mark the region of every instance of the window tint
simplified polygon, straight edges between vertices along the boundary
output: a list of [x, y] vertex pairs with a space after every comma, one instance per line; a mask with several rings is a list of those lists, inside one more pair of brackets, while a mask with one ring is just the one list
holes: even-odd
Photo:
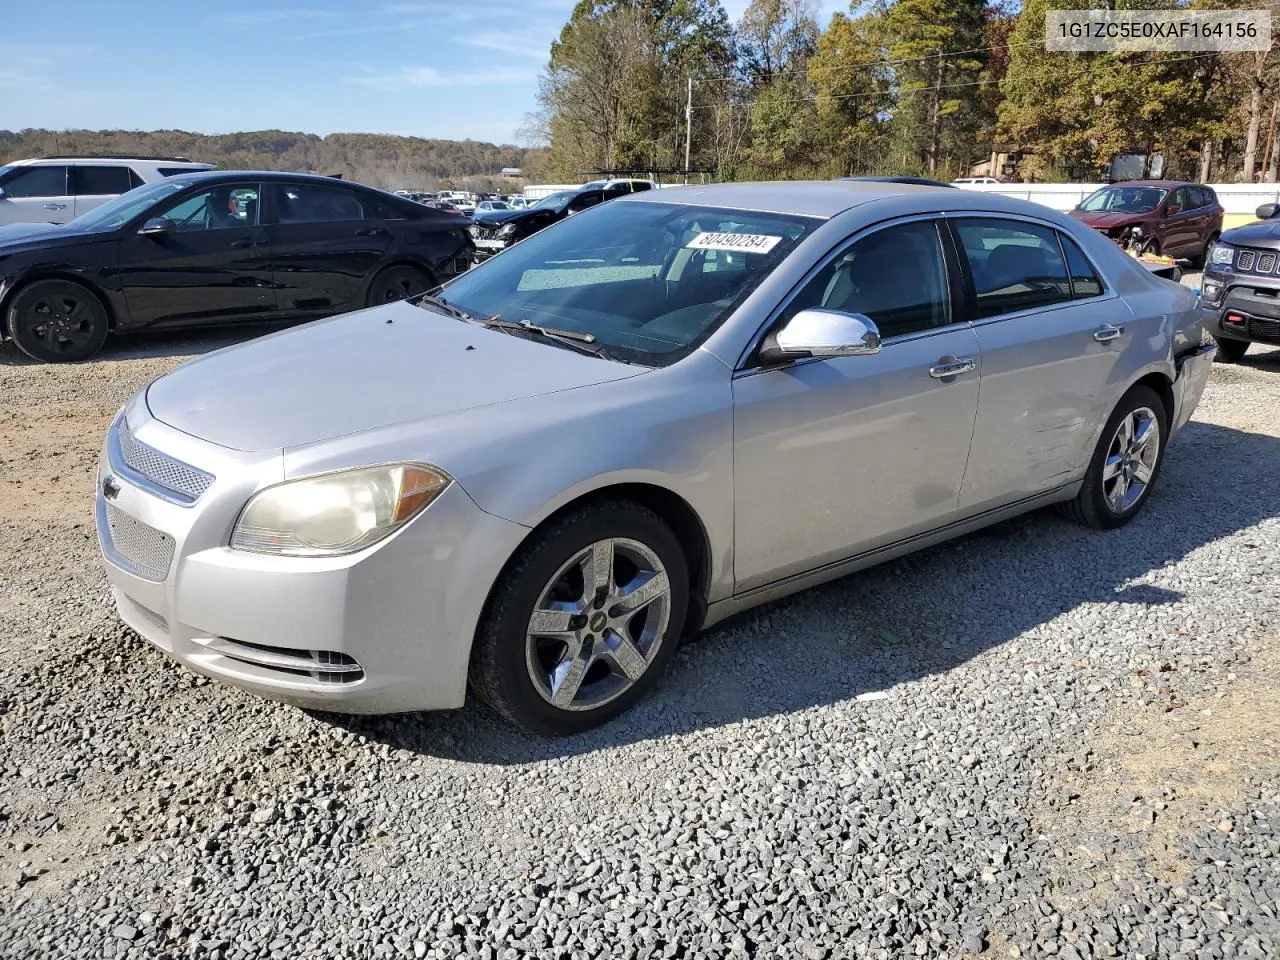
[[604, 195], [600, 192], [591, 192], [578, 197], [569, 203], [568, 208], [568, 213], [575, 213], [600, 203]]
[[884, 338], [910, 334], [949, 323], [946, 269], [936, 226], [931, 220], [886, 228], [855, 242], [810, 280], [784, 312], [783, 319], [788, 319], [801, 309], [816, 307], [866, 315], [876, 324]]
[[294, 223], [356, 221], [365, 219], [365, 212], [361, 203], [351, 191], [338, 188], [308, 184], [275, 184], [271, 188], [274, 192], [278, 222], [285, 224]]
[[1190, 209], [1195, 205], [1190, 198], [1189, 191], [1184, 187], [1179, 187], [1173, 194], [1169, 202], [1170, 207], [1176, 206], [1180, 212]]
[[1071, 299], [1071, 289], [1061, 251], [1054, 230], [1027, 223], [994, 219], [965, 219], [956, 221], [956, 230], [972, 271], [977, 301], [977, 317], [988, 317], [1057, 303]]
[[164, 177], [170, 177], [194, 172], [193, 169], [187, 168], [158, 167], [157, 172]]
[[1204, 205], [1212, 205], [1217, 203], [1218, 201], [1216, 194], [1211, 187], [1202, 187], [1201, 189], [1204, 199]]
[[144, 183], [143, 179], [131, 167], [129, 170], [130, 188], [133, 189], [143, 185]]
[[221, 185], [186, 198], [155, 215], [173, 220], [180, 232], [188, 232], [227, 229], [257, 225], [259, 221], [259, 193], [257, 187]]
[[67, 195], [67, 166], [33, 166], [19, 169], [1, 184], [7, 195], [12, 198], [41, 197], [59, 197]]
[[132, 187], [129, 168], [122, 166], [76, 166], [71, 168], [73, 194], [82, 196], [117, 195], [127, 192]]
[[1073, 296], [1077, 299], [1102, 295], [1102, 283], [1091, 265], [1075, 242], [1065, 235], [1059, 235], [1066, 258]]

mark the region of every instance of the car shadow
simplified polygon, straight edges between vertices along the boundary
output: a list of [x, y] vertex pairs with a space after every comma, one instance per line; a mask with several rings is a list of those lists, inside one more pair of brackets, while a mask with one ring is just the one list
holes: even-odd
[[[193, 357], [238, 344], [287, 328], [289, 323], [254, 323], [230, 328], [129, 333], [111, 336], [98, 353], [82, 363], [90, 364], [129, 360]], [[0, 366], [42, 365], [41, 361], [30, 358], [10, 342], [0, 343]]]
[[[1280, 513], [1280, 486], [1274, 482], [1280, 459], [1280, 439], [1193, 421], [1172, 444], [1152, 500], [1128, 527], [1108, 533], [1084, 529], [1045, 509], [736, 616], [685, 645], [654, 691], [630, 711], [601, 728], [563, 739], [542, 738], [514, 730], [472, 696], [463, 711], [372, 717], [315, 714], [321, 720], [400, 749], [488, 764], [520, 764], [595, 751], [834, 703], [946, 671], [1084, 604], [1168, 605], [1179, 601], [1181, 593], [1147, 582], [1148, 576], [1211, 542], [1238, 533]], [[1223, 477], [1230, 477], [1230, 490], [1249, 494], [1236, 497], [1220, 493]]]

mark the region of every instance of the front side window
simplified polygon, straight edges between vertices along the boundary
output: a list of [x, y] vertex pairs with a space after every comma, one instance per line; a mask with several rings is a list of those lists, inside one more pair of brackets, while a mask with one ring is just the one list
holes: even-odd
[[117, 229], [136, 217], [142, 216], [149, 208], [183, 189], [184, 184], [167, 181], [159, 181], [141, 187], [112, 199], [77, 218], [73, 222], [77, 228], [98, 231]]
[[1178, 212], [1184, 212], [1198, 205], [1191, 198], [1189, 190], [1184, 187], [1174, 191], [1172, 198], [1170, 202], [1170, 207], [1176, 207]]
[[98, 166], [75, 166], [71, 171], [73, 194], [81, 196], [120, 195], [133, 188], [130, 176], [131, 171], [126, 166]]
[[195, 232], [256, 226], [259, 222], [259, 192], [257, 186], [237, 185], [221, 185], [185, 198], [155, 215], [174, 221], [179, 232]]
[[576, 197], [569, 202], [566, 210], [570, 214], [576, 213], [598, 204], [603, 201], [603, 194], [600, 192], [590, 192]]
[[873, 321], [885, 339], [944, 326], [950, 322], [945, 263], [936, 224], [932, 221], [920, 221], [885, 228], [856, 241], [820, 271], [802, 288], [781, 316], [784, 321], [802, 309], [821, 308], [864, 315]]
[[67, 186], [67, 167], [59, 164], [15, 168], [16, 172], [9, 174], [0, 184], [9, 198], [63, 197], [68, 195]]
[[821, 220], [807, 217], [663, 203], [607, 203], [534, 234], [447, 284], [440, 292], [446, 300], [475, 317], [494, 317], [594, 335], [597, 344], [620, 359], [656, 366], [669, 365], [689, 353], [728, 316]]
[[1070, 300], [1072, 295], [1066, 268], [1055, 230], [1024, 222], [993, 219], [962, 219], [955, 222], [955, 228], [968, 261], [974, 282], [978, 317], [988, 317], [1030, 309]]
[[282, 224], [321, 222], [358, 221], [365, 219], [364, 209], [358, 198], [350, 191], [332, 187], [309, 184], [275, 184], [270, 187], [274, 192], [277, 221]]

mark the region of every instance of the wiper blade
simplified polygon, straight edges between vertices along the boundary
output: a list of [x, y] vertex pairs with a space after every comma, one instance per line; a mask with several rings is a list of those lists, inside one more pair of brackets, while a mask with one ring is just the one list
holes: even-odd
[[499, 315], [494, 317], [478, 321], [488, 328], [530, 333], [586, 355], [616, 362], [628, 362], [614, 356], [604, 347], [596, 344], [596, 337], [592, 334], [537, 325], [527, 321], [513, 321], [503, 320]]
[[416, 305], [428, 305], [436, 308], [458, 319], [473, 322], [477, 320], [464, 310], [450, 303], [443, 298], [424, 293], [413, 297], [411, 301]]

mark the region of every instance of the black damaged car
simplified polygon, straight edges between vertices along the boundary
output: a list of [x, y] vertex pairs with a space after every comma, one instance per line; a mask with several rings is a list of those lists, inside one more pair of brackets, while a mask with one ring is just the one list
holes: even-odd
[[0, 228], [0, 318], [4, 335], [29, 356], [47, 362], [84, 360], [94, 354], [112, 332], [256, 322], [310, 320], [403, 298], [431, 289], [470, 266], [474, 249], [464, 221], [408, 199], [334, 178], [271, 172], [208, 172], [176, 176], [137, 188], [64, 225], [23, 224]]
[[595, 187], [553, 193], [543, 198], [531, 207], [475, 215], [470, 231], [476, 248], [476, 259], [484, 259], [560, 220], [623, 194]]
[[1229, 363], [1241, 360], [1252, 342], [1280, 346], [1280, 218], [1280, 205], [1265, 204], [1257, 208], [1256, 215], [1261, 221], [1225, 231], [1208, 252], [1201, 283], [1200, 305], [1204, 313], [1205, 328], [1218, 344], [1217, 360]]

